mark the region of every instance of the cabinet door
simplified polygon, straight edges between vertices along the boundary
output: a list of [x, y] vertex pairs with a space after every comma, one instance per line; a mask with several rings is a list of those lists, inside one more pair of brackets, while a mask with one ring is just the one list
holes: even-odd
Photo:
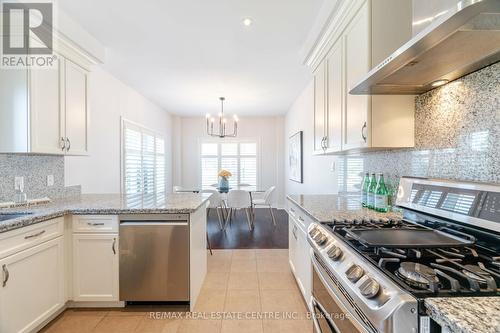
[[64, 154], [62, 140], [64, 136], [61, 126], [63, 122], [62, 116], [60, 80], [60, 71], [61, 57], [56, 60], [57, 65], [50, 69], [38, 69], [34, 68], [30, 69], [30, 106], [31, 128], [31, 152], [37, 153], [60, 154]]
[[353, 95], [349, 94], [350, 89], [356, 85], [359, 81], [370, 69], [371, 62], [370, 55], [370, 19], [368, 2], [366, 1], [346, 30], [344, 35], [345, 49], [346, 101], [344, 116], [344, 149], [367, 147], [369, 142], [370, 128], [369, 120], [370, 104], [370, 96]]
[[301, 284], [301, 289], [304, 299], [309, 306], [310, 299], [312, 294], [312, 269], [310, 255], [310, 246], [307, 240], [307, 235], [302, 229], [298, 228], [297, 233], [297, 248], [298, 274]]
[[28, 129], [29, 120], [28, 115], [28, 79], [29, 75], [27, 70], [23, 69], [0, 69], [0, 153], [25, 153], [29, 152], [29, 145], [28, 140], [29, 136]]
[[87, 84], [88, 72], [79, 66], [67, 59], [65, 62], [65, 131], [67, 139], [69, 140], [67, 148], [67, 154], [72, 155], [85, 155], [88, 151], [88, 143], [87, 139], [88, 125]]
[[31, 332], [46, 319], [64, 306], [65, 300], [64, 248], [63, 236], [15, 254], [0, 260], [0, 267], [2, 279], [6, 285], [0, 284], [0, 332], [5, 333]]
[[73, 301], [118, 301], [119, 280], [118, 259], [118, 234], [108, 234], [104, 235], [96, 234], [73, 234]]
[[290, 214], [289, 216], [289, 260], [292, 272], [295, 276], [297, 273], [297, 264], [296, 260], [297, 248], [297, 227], [295, 221], [295, 220]]
[[327, 82], [328, 91], [327, 136], [327, 152], [334, 152], [342, 150], [342, 123], [343, 101], [343, 93], [344, 89], [343, 78], [343, 45], [341, 37], [334, 45], [327, 58], [328, 69]]
[[318, 67], [314, 75], [314, 144], [314, 153], [324, 153], [324, 149], [323, 147], [325, 135], [326, 107], [326, 61], [323, 61]]

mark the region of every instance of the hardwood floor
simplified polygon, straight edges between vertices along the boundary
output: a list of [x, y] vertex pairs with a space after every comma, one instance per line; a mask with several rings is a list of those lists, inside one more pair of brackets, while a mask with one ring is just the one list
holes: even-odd
[[207, 226], [210, 241], [213, 249], [288, 249], [288, 215], [285, 210], [274, 209], [277, 224], [275, 228], [268, 209], [256, 209], [255, 227], [251, 232], [248, 227], [244, 210], [240, 210], [225, 231], [221, 231], [219, 227], [216, 211], [211, 209]]

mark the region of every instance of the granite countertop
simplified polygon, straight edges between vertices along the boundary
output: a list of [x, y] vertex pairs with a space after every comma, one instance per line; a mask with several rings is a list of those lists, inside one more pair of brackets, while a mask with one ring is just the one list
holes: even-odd
[[430, 298], [425, 300], [427, 311], [430, 317], [443, 327], [454, 333], [500, 333], [500, 297], [454, 297], [452, 298]]
[[62, 199], [55, 200], [48, 204], [26, 207], [20, 207], [9, 209], [0, 209], [0, 214], [11, 213], [28, 212], [32, 214], [5, 221], [0, 221], [0, 233], [23, 227], [68, 214], [99, 214], [106, 215], [129, 214], [165, 214], [169, 213], [180, 214], [188, 214], [194, 212], [204, 203], [208, 200], [211, 194], [179, 193], [167, 194], [164, 199], [155, 202], [154, 198], [149, 199], [148, 197], [134, 196], [123, 196], [119, 194], [88, 194]]
[[327, 222], [331, 222], [335, 220], [375, 219], [401, 219], [402, 217], [401, 213], [395, 212], [382, 213], [362, 207], [359, 195], [340, 195], [330, 194], [318, 195], [301, 194], [297, 195], [288, 195], [287, 198], [302, 208], [307, 214], [320, 223]]

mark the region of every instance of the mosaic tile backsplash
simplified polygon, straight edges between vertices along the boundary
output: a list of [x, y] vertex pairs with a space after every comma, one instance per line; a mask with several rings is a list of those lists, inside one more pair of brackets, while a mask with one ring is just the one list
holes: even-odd
[[[79, 194], [81, 190], [80, 186], [64, 187], [64, 157], [60, 156], [31, 155], [9, 154], [0, 154], [0, 202], [13, 200], [15, 192], [14, 187], [14, 177], [19, 176], [24, 176], [24, 191], [27, 193], [28, 199], [44, 197], [47, 196], [52, 199], [75, 195]], [[54, 175], [54, 185], [50, 187], [47, 186], [47, 175]]]
[[441, 178], [488, 182], [500, 184], [500, 62], [490, 66], [427, 93], [420, 95], [416, 98], [415, 125], [416, 145], [415, 149], [383, 151], [365, 153], [355, 156], [342, 156], [338, 158], [339, 180], [339, 192], [354, 191], [359, 187], [359, 172], [382, 172], [397, 182], [398, 177], [408, 175], [412, 176]]

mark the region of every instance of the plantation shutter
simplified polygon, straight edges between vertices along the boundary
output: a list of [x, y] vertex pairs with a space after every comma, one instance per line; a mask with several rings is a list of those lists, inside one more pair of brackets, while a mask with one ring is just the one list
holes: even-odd
[[153, 205], [157, 202], [165, 199], [166, 181], [165, 141], [163, 137], [140, 126], [124, 121], [123, 142], [124, 142], [123, 171], [124, 194], [129, 196], [136, 195], [133, 200], [145, 206]]
[[258, 175], [257, 160], [257, 143], [253, 142], [227, 142], [221, 143], [207, 142], [201, 144], [201, 184], [202, 188], [209, 188], [218, 183], [218, 172], [222, 169], [232, 172], [232, 176], [229, 180], [230, 187], [234, 187], [240, 184], [247, 184], [256, 187]]

